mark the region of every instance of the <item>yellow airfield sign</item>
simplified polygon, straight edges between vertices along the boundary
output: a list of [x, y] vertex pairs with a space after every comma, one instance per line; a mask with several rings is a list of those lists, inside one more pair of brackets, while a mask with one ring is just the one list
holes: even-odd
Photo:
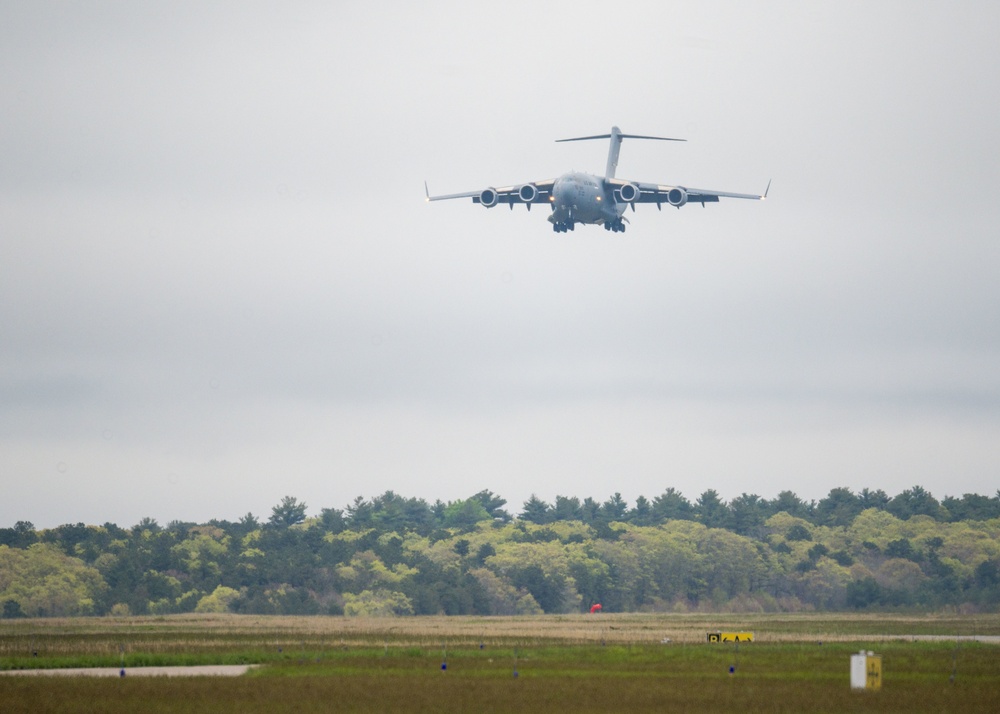
[[738, 632], [711, 632], [707, 633], [707, 640], [709, 643], [742, 642], [754, 642], [754, 632], [740, 631]]
[[869, 656], [866, 662], [866, 688], [872, 690], [880, 690], [882, 683], [882, 660], [881, 656]]

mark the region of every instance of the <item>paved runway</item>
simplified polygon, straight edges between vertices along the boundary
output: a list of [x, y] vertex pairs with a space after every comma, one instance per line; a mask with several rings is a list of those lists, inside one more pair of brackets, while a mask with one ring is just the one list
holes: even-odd
[[[125, 677], [131, 677], [140, 676], [144, 677], [157, 676], [168, 677], [191, 676], [227, 676], [232, 677], [244, 675], [251, 669], [261, 665], [206, 665], [204, 666], [170, 666], [125, 668]], [[13, 676], [75, 676], [98, 677], [121, 677], [121, 668], [104, 668], [97, 668], [31, 669], [0, 671], [0, 675]]]

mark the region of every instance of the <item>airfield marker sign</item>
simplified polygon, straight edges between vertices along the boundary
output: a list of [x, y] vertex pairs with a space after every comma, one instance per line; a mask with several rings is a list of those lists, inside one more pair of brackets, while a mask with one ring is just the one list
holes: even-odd
[[882, 683], [882, 657], [870, 651], [863, 651], [851, 656], [850, 671], [851, 688], [857, 690], [863, 690], [880, 691]]
[[708, 643], [733, 642], [737, 643], [742, 642], [754, 642], [754, 632], [740, 631], [738, 632], [707, 632], [707, 639]]

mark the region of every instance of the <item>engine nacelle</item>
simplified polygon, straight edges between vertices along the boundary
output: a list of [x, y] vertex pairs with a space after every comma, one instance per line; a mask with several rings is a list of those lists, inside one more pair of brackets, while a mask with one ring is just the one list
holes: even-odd
[[680, 187], [674, 187], [667, 192], [667, 202], [671, 205], [679, 208], [687, 203], [688, 197], [686, 190]]
[[498, 203], [499, 197], [498, 192], [492, 188], [486, 188], [479, 194], [479, 202], [485, 207], [489, 208], [494, 206]]
[[618, 192], [622, 202], [627, 203], [632, 203], [639, 198], [640, 192], [637, 186], [630, 183], [626, 183], [620, 187]]
[[525, 184], [519, 187], [518, 191], [518, 195], [521, 201], [529, 204], [534, 202], [538, 195], [538, 191], [536, 185], [528, 183], [530, 184]]

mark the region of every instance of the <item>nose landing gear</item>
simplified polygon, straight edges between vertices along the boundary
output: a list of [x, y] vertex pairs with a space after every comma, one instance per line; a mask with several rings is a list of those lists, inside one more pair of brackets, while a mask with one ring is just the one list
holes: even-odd
[[553, 228], [554, 232], [559, 233], [563, 233], [569, 231], [575, 230], [575, 222], [553, 222]]
[[625, 232], [626, 227], [624, 222], [619, 218], [614, 220], [604, 222], [604, 229], [612, 232]]

